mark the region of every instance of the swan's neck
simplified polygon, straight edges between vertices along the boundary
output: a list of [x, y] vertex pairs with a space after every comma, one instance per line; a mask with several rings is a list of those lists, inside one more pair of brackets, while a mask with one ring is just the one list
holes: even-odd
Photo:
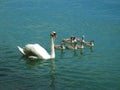
[[81, 44], [81, 48], [84, 48], [84, 46], [82, 42]]
[[77, 43], [75, 41], [74, 45], [74, 49], [77, 49]]
[[93, 42], [89, 43], [92, 45], [90, 46], [94, 46], [94, 43]]
[[54, 43], [54, 38], [53, 37], [49, 38], [51, 39], [51, 58], [55, 58], [55, 54]]
[[84, 45], [82, 43], [81, 47], [84, 48]]

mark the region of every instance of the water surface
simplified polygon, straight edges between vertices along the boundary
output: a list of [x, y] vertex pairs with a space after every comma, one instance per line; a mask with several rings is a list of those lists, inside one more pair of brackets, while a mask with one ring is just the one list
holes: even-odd
[[[120, 45], [119, 41], [120, 35], [120, 0], [106, 0], [102, 1], [98, 0], [50, 0], [52, 1], [46, 0], [2, 0], [0, 3], [0, 89], [3, 90], [62, 90], [60, 89], [67, 90], [119, 90], [120, 88], [119, 83], [120, 85]], [[21, 57], [21, 55], [17, 49], [18, 44], [21, 47], [28, 43], [38, 43], [44, 47], [50, 52], [49, 32], [56, 31], [58, 35], [58, 37], [55, 41], [56, 44], [60, 44], [62, 39], [70, 37], [72, 34], [80, 38], [83, 35], [85, 35], [85, 40], [88, 41], [94, 39], [95, 43], [95, 47], [92, 50], [86, 47], [83, 51], [79, 50], [74, 51], [70, 50], [66, 50], [62, 52], [63, 51], [56, 50], [56, 58], [53, 60], [44, 61], [42, 60], [31, 60]]]

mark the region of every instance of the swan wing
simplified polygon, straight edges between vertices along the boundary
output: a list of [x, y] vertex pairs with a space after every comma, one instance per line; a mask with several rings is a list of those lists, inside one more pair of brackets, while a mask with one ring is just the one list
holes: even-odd
[[24, 48], [22, 48], [19, 46], [17, 46], [18, 50], [24, 55], [26, 55], [23, 49]]
[[31, 52], [35, 55], [39, 57], [37, 58], [44, 59], [49, 59], [50, 57], [50, 56], [46, 50], [41, 46], [38, 44], [29, 44], [25, 46], [25, 48], [26, 50]]

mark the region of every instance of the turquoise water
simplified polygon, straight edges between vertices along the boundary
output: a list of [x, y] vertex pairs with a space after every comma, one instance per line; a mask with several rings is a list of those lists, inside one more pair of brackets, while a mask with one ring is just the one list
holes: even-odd
[[[119, 41], [120, 37], [120, 1], [118, 0], [59, 0], [1, 0], [0, 3], [0, 90], [119, 90], [120, 88], [120, 45]], [[22, 57], [18, 50], [17, 51], [17, 46], [23, 46], [28, 43], [39, 43], [44, 47], [50, 52], [49, 32], [56, 31], [58, 35], [58, 37], [55, 41], [56, 44], [60, 44], [61, 39], [71, 37], [69, 36], [74, 35], [80, 38], [84, 33], [85, 37], [85, 40], [88, 41], [92, 39], [95, 41], [95, 46], [92, 50], [86, 47], [82, 52], [79, 50], [74, 51], [70, 50], [66, 50], [62, 52], [63, 51], [56, 50], [56, 58], [53, 60], [49, 60], [45, 61], [41, 60], [30, 60]]]

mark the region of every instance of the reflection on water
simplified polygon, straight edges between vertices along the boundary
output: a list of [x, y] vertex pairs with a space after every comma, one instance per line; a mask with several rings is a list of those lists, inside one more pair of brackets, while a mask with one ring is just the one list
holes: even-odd
[[80, 49], [80, 54], [83, 55], [84, 51], [84, 49]]
[[55, 90], [55, 60], [53, 60], [55, 59], [51, 60], [51, 69], [50, 70], [51, 82], [50, 86], [52, 90]]
[[90, 52], [94, 52], [94, 48], [92, 47], [90, 47]]
[[61, 50], [60, 56], [62, 59], [65, 53], [65, 50]]
[[56, 50], [58, 54], [59, 52], [60, 54], [60, 58], [63, 58], [67, 56], [67, 54], [71, 54], [68, 56], [71, 57], [71, 55], [74, 57], [80, 56], [86, 54], [86, 53], [90, 53], [94, 52], [94, 47], [85, 47], [84, 49], [70, 50]]
[[[41, 66], [42, 67], [37, 69], [42, 69], [41, 68], [45, 70], [46, 71], [44, 73], [48, 75], [49, 77], [50, 75], [50, 80], [47, 81], [50, 81], [49, 84], [50, 82], [49, 87], [52, 89], [50, 90], [55, 90], [55, 59], [47, 60], [34, 59], [30, 59], [24, 56], [23, 56], [18, 60], [21, 61], [25, 61], [25, 64], [27, 68], [27, 69], [31, 70], [32, 69], [32, 70], [37, 68], [35, 67], [37, 67]], [[50, 72], [48, 73], [46, 73], [46, 72]], [[47, 71], [46, 70], [48, 70], [50, 71]], [[46, 68], [47, 65], [47, 69]], [[39, 71], [40, 70], [38, 70], [38, 71]], [[32, 72], [33, 71], [31, 71], [31, 72]]]
[[[0, 89], [3, 90], [44, 90], [55, 89], [59, 90], [63, 89], [70, 90], [106, 90], [104, 89], [111, 90], [109, 89], [119, 90], [120, 86], [120, 77], [119, 79], [120, 71], [120, 53], [118, 53], [120, 50], [120, 44], [118, 40], [120, 37], [119, 32], [120, 34], [120, 0], [94, 0], [94, 2], [90, 2], [93, 0], [51, 0], [53, 1], [47, 0], [1, 0], [0, 3], [0, 37], [1, 35], [0, 42]], [[31, 60], [25, 57], [20, 58], [19, 63], [18, 60], [19, 56], [21, 55], [15, 47], [19, 45], [22, 46], [28, 43], [39, 43], [44, 46], [48, 51], [49, 49], [48, 39], [49, 37], [48, 33], [54, 30], [58, 33], [58, 37], [55, 41], [55, 43], [59, 43], [62, 38], [66, 38], [72, 35], [78, 37], [85, 35], [85, 41], [94, 38], [96, 42], [95, 47], [91, 48], [85, 46], [85, 49], [81, 50], [80, 49], [75, 51], [71, 50], [56, 51], [56, 60], [49, 60], [45, 61], [41, 60]]]
[[28, 69], [31, 69], [36, 67], [43, 63], [43, 60], [35, 59], [29, 59], [29, 58], [25, 56], [21, 56], [23, 57], [20, 57], [19, 61], [25, 61], [25, 65], [26, 65]]

